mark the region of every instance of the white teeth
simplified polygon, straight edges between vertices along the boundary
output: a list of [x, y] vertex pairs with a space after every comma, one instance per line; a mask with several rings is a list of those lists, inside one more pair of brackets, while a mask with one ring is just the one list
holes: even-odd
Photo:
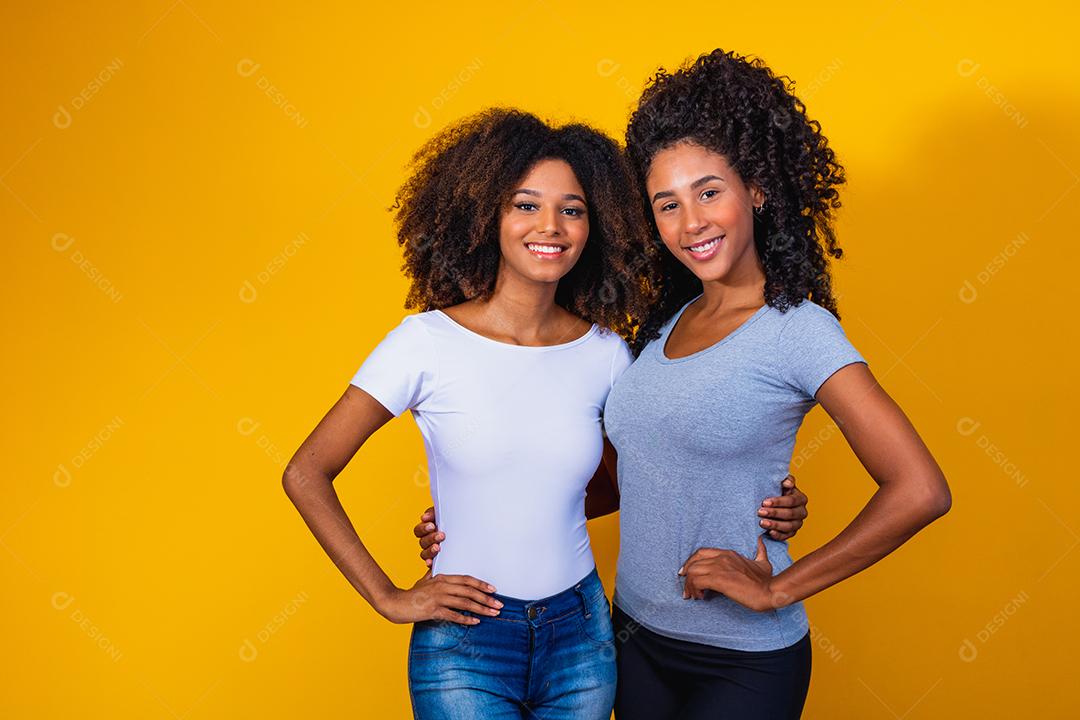
[[695, 253], [703, 253], [710, 250], [718, 244], [719, 238], [710, 241], [701, 245], [687, 248], [690, 252]]
[[553, 246], [534, 244], [527, 244], [528, 249], [534, 252], [549, 254], [557, 254], [562, 252], [563, 248], [557, 246]]

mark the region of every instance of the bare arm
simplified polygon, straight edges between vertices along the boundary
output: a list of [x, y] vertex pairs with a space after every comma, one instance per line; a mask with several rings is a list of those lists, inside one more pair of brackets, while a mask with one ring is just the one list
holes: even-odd
[[858, 363], [841, 368], [820, 387], [816, 398], [841, 429], [847, 441], [879, 488], [851, 523], [833, 539], [773, 577], [760, 537], [757, 557], [751, 560], [729, 550], [701, 549], [690, 557], [681, 572], [687, 576], [688, 597], [702, 597], [705, 588], [721, 592], [752, 609], [762, 610], [785, 606], [806, 598], [869, 567], [899, 547], [929, 523], [945, 514], [951, 508], [951, 495], [943, 473], [905, 414], [880, 386], [866, 365]]
[[477, 620], [454, 611], [465, 610], [491, 615], [497, 614], [498, 601], [485, 594], [496, 589], [470, 576], [426, 575], [409, 590], [398, 589], [372, 557], [356, 532], [338, 498], [332, 482], [369, 437], [394, 416], [370, 395], [357, 387], [350, 385], [289, 461], [283, 476], [283, 487], [321, 546], [350, 583], [376, 611], [393, 622], [409, 622], [437, 618], [472, 624]]
[[778, 576], [773, 589], [789, 603], [801, 600], [863, 570], [889, 554], [951, 508], [951, 494], [943, 472], [905, 414], [878, 383], [866, 365], [860, 363], [841, 369], [823, 385], [818, 394], [819, 402], [837, 424], [851, 447], [878, 487], [864, 508], [836, 538], [799, 560]]
[[619, 509], [619, 492], [616, 479], [617, 475], [617, 452], [605, 436], [603, 443], [603, 452], [602, 459], [593, 477], [586, 488], [585, 511], [587, 519], [592, 519], [604, 516], [615, 512]]

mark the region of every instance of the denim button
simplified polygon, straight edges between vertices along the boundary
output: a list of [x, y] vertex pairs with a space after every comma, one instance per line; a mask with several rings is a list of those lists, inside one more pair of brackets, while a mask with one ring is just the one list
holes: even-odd
[[530, 620], [535, 620], [538, 615], [536, 608], [534, 606], [530, 606], [527, 611], [527, 615]]

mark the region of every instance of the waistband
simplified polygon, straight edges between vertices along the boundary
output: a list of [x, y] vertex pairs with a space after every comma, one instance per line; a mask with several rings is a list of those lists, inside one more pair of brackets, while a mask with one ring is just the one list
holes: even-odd
[[586, 576], [567, 589], [548, 597], [535, 600], [526, 600], [494, 593], [490, 595], [503, 603], [499, 616], [491, 617], [481, 616], [485, 621], [496, 620], [531, 624], [536, 627], [579, 613], [584, 613], [586, 618], [590, 618], [593, 612], [597, 612], [598, 601], [605, 593], [597, 571], [595, 567]]

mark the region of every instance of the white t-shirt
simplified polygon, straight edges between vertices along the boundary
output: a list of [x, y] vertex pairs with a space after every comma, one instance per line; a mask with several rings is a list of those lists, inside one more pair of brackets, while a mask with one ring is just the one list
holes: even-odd
[[566, 343], [539, 348], [498, 342], [465, 328], [439, 310], [406, 316], [369, 355], [351, 381], [386, 407], [395, 417], [410, 408], [424, 440], [432, 496], [439, 528], [447, 535], [432, 566], [433, 574], [467, 574], [494, 585], [500, 594], [533, 601], [568, 589], [594, 568], [584, 509], [585, 488], [602, 460], [602, 410], [613, 382], [633, 361], [621, 337], [595, 324], [581, 337]]

